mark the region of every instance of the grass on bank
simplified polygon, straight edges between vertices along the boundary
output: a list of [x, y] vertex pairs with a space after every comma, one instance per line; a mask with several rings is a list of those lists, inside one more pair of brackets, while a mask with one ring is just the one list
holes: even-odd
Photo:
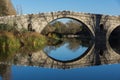
[[4, 31], [0, 31], [0, 61], [5, 61], [11, 59], [11, 58], [18, 49], [19, 49], [20, 45], [19, 40], [12, 34], [14, 33]]
[[24, 32], [20, 38], [22, 39], [20, 39], [23, 44], [24, 48], [24, 50], [22, 51], [26, 52], [25, 50], [29, 51], [28, 52], [32, 52], [43, 49], [45, 46], [47, 42], [47, 40], [45, 36], [44, 36], [39, 33], [35, 32], [26, 32], [25, 34]]
[[[38, 34], [40, 33], [32, 32], [26, 32], [19, 35], [14, 34], [16, 33], [5, 31], [0, 31], [0, 56], [3, 56], [1, 57], [0, 58], [0, 60], [3, 60], [3, 57], [5, 60], [8, 56], [12, 55], [18, 51], [26, 53], [24, 52], [32, 52], [43, 49], [45, 45], [47, 42], [46, 37], [42, 35]], [[22, 49], [20, 48], [23, 47]]]

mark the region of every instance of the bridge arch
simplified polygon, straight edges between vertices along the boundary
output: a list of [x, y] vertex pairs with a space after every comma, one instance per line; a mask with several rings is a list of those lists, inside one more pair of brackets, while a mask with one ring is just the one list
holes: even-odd
[[[91, 36], [91, 37], [95, 37], [95, 34], [91, 26], [86, 23], [87, 22], [79, 18], [68, 16], [64, 16], [66, 17], [63, 16], [61, 17], [57, 17], [53, 19], [49, 20], [48, 21], [46, 25], [44, 25], [44, 28], [42, 30], [44, 30], [44, 29], [47, 25], [59, 19], [64, 19], [65, 18], [74, 20], [82, 24], [83, 26], [84, 24], [84, 26], [89, 32]], [[43, 31], [41, 31], [41, 32], [42, 32]]]
[[[65, 18], [74, 20], [81, 23], [83, 26], [84, 24], [84, 26], [87, 30], [87, 32], [88, 30], [92, 39], [93, 37], [94, 39], [95, 35], [93, 28], [90, 26], [91, 25], [86, 22], [88, 21], [83, 21], [86, 19], [81, 20], [83, 19], [76, 16], [66, 15], [68, 16], [59, 16], [51, 18], [52, 17], [48, 18], [46, 16], [46, 24], [45, 22], [44, 26], [40, 33], [42, 32], [42, 30], [44, 30], [47, 26], [48, 25], [53, 22], [59, 19], [64, 19]], [[55, 61], [67, 63], [72, 62], [76, 62], [76, 61], [81, 59], [85, 57], [84, 56], [88, 55], [89, 54], [93, 51], [94, 47], [94, 44], [91, 44], [93, 45], [89, 45], [91, 46], [80, 56], [71, 60], [63, 61], [61, 61], [51, 57], [48, 55], [47, 54], [45, 51], [44, 54], [45, 52], [47, 56], [49, 56], [52, 60], [56, 60]]]
[[[107, 42], [106, 46], [107, 44], [107, 48], [109, 51], [107, 52], [111, 52], [115, 54], [119, 54], [117, 52], [113, 50], [112, 46], [110, 44], [110, 39], [109, 41], [111, 34], [112, 36], [112, 32], [118, 28], [119, 26], [120, 28], [120, 24], [116, 24], [116, 25], [109, 28], [108, 29], [106, 36], [106, 41], [107, 39], [106, 43]], [[119, 33], [118, 32], [118, 34], [119, 34]]]
[[117, 24], [113, 26], [110, 26], [110, 28], [108, 28], [106, 35], [106, 39], [109, 40], [109, 38], [112, 32], [118, 27], [120, 27], [120, 24]]

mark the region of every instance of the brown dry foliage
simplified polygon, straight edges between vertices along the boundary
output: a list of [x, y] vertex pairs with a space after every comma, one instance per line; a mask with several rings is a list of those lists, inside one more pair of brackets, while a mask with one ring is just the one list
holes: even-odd
[[16, 11], [13, 6], [11, 2], [11, 0], [0, 0], [0, 16], [15, 15], [16, 15]]

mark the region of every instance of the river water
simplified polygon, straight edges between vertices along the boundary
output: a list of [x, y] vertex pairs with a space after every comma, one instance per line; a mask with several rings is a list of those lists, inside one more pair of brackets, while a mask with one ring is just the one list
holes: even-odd
[[24, 51], [23, 53], [17, 52], [16, 54], [12, 55], [9, 57], [5, 55], [1, 55], [0, 64], [0, 80], [120, 80], [119, 71], [120, 73], [120, 58], [119, 49], [120, 49], [119, 45], [120, 45], [118, 40], [113, 44], [114, 39], [109, 40], [111, 41], [110, 45], [108, 41], [107, 40], [105, 46], [96, 48], [96, 46], [102, 45], [103, 44], [96, 45], [94, 41], [95, 40], [90, 39], [70, 38], [65, 38], [63, 39], [54, 43], [50, 44], [49, 44], [44, 47], [44, 49], [34, 52], [24, 54]]

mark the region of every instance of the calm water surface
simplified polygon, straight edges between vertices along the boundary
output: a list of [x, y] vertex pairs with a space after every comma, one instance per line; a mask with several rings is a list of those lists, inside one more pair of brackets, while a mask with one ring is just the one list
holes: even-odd
[[[48, 44], [43, 50], [36, 52], [31, 53], [33, 54], [27, 54], [17, 53], [11, 58], [7, 57], [6, 60], [2, 60], [2, 57], [0, 60], [0, 80], [120, 80], [120, 75], [119, 77], [120, 71], [120, 55], [116, 52], [110, 52], [111, 48], [112, 49], [110, 46], [106, 49], [102, 48], [99, 49], [94, 47], [94, 42], [90, 40], [82, 39], [65, 39], [55, 44]], [[5, 55], [2, 56], [5, 57]], [[110, 51], [109, 49], [110, 47]], [[114, 54], [114, 58], [113, 56]]]
[[[115, 64], [113, 65], [107, 65], [94, 67], [80, 68], [66, 70], [60, 69], [52, 69], [46, 68], [36, 67], [32, 67], [26, 66], [28, 67], [18, 66], [13, 66], [9, 67], [12, 69], [9, 71], [12, 71], [8, 74], [1, 75], [1, 76], [5, 76], [5, 77], [3, 80], [99, 80], [97, 79], [102, 80], [120, 80], [119, 71], [120, 73], [120, 64]], [[0, 80], [2, 80], [2, 78], [0, 77]], [[8, 78], [10, 79], [5, 79]]]
[[84, 40], [83, 41], [79, 39], [65, 39], [67, 40], [63, 40], [63, 42], [60, 42], [62, 43], [55, 45], [57, 46], [51, 46], [53, 45], [49, 46], [46, 46], [44, 49], [45, 53], [50, 57], [55, 60], [62, 61], [68, 61], [73, 60], [80, 57], [82, 54], [83, 56], [83, 52], [84, 54], [92, 44], [91, 44], [89, 40], [85, 42], [83, 42]]

